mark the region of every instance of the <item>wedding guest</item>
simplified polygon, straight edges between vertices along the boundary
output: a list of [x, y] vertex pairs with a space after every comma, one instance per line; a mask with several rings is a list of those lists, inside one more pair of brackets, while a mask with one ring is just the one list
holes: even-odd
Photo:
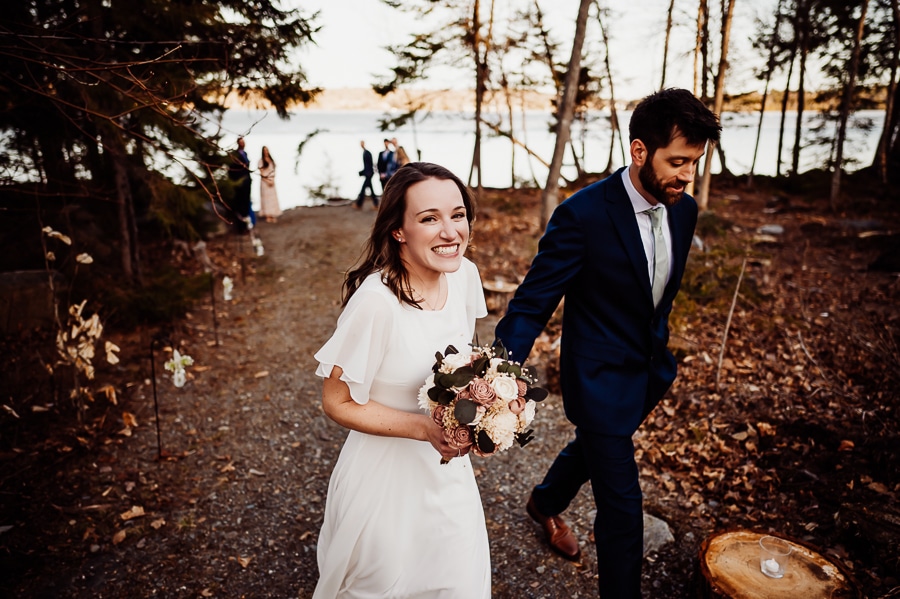
[[579, 543], [560, 516], [585, 482], [590, 481], [596, 507], [594, 528], [601, 599], [640, 599], [643, 531], [642, 497], [631, 436], [669, 388], [676, 376], [676, 360], [667, 348], [669, 315], [680, 286], [697, 219], [697, 204], [685, 191], [709, 143], [718, 141], [721, 129], [717, 117], [687, 90], [667, 89], [646, 97], [636, 106], [630, 121], [630, 165], [569, 197], [554, 210], [529, 271], [495, 330], [515, 360], [526, 360], [535, 339], [565, 296], [560, 361], [562, 396], [567, 417], [575, 426], [575, 437], [559, 454], [526, 503], [526, 512], [541, 525], [552, 549], [569, 560], [580, 559]]
[[378, 205], [378, 198], [375, 192], [372, 181], [374, 174], [373, 155], [365, 146], [365, 142], [360, 140], [360, 145], [363, 151], [363, 169], [359, 172], [359, 176], [365, 177], [357, 199], [354, 205], [356, 209], [361, 209], [364, 202], [366, 189], [368, 189], [373, 203], [373, 209], [377, 209]]
[[410, 162], [410, 159], [403, 146], [399, 145], [397, 138], [394, 138], [390, 141], [395, 149], [395, 159], [397, 167], [398, 168]]
[[450, 345], [462, 347], [472, 342], [476, 318], [487, 314], [477, 266], [464, 257], [474, 221], [474, 200], [461, 180], [443, 167], [427, 163], [411, 163], [398, 170], [387, 185], [365, 249], [362, 265], [349, 272], [344, 283], [344, 308], [331, 339], [316, 353], [317, 375], [323, 377], [323, 409], [331, 419], [350, 430], [331, 476], [318, 546], [319, 579], [313, 598], [358, 597], [442, 597], [464, 599], [490, 599], [491, 593], [489, 546], [482, 504], [468, 454], [449, 446], [441, 427], [419, 407], [418, 392], [431, 371], [435, 354]]
[[282, 212], [279, 203], [275, 182], [276, 164], [267, 146], [263, 146], [262, 151], [262, 156], [258, 164], [258, 169], [260, 177], [260, 207], [259, 216], [263, 217], [267, 222], [275, 223]]
[[240, 136], [237, 140], [237, 149], [232, 155], [232, 161], [228, 170], [228, 177], [234, 184], [234, 198], [231, 206], [235, 214], [235, 228], [237, 232], [246, 233], [250, 227], [254, 224], [255, 218], [252, 212], [251, 197], [251, 185], [250, 160], [245, 149], [245, 140]]
[[389, 179], [396, 169], [396, 162], [394, 152], [391, 147], [391, 143], [389, 139], [383, 139], [384, 148], [379, 154], [376, 164], [383, 193]]

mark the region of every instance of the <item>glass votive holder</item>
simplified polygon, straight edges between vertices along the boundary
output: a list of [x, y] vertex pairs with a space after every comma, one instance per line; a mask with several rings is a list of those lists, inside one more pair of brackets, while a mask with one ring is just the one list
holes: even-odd
[[771, 578], [779, 579], [784, 576], [789, 557], [792, 550], [790, 543], [785, 540], [772, 536], [764, 536], [759, 539], [760, 553], [760, 568], [762, 573]]

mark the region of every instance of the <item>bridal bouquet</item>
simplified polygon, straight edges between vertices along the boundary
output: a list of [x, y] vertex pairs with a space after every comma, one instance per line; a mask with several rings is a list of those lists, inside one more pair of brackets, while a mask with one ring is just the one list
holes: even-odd
[[533, 431], [527, 428], [534, 418], [537, 403], [546, 398], [549, 393], [544, 389], [534, 385], [535, 381], [526, 367], [508, 359], [508, 352], [498, 340], [490, 347], [466, 347], [462, 353], [452, 346], [448, 346], [443, 355], [438, 351], [433, 369], [418, 393], [419, 405], [441, 426], [450, 445], [460, 450], [469, 450], [482, 457], [508, 449], [515, 442], [523, 446], [533, 439]]

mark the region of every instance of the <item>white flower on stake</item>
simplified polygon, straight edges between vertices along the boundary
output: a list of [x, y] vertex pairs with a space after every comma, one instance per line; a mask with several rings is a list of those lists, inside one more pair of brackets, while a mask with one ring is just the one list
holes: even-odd
[[222, 279], [223, 288], [224, 301], [232, 301], [233, 282], [231, 278], [227, 276]]
[[86, 253], [82, 253], [76, 256], [76, 261], [81, 264], [89, 264], [93, 263], [93, 257]]
[[183, 355], [177, 350], [173, 350], [173, 358], [166, 362], [164, 366], [167, 371], [173, 372], [173, 382], [176, 387], [182, 388], [186, 381], [186, 373], [185, 368], [193, 364], [193, 359], [188, 355]]

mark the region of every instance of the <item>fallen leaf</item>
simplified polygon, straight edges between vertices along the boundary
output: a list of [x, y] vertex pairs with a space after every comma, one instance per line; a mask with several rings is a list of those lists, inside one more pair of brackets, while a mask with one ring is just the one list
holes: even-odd
[[120, 513], [120, 518], [127, 521], [136, 518], [145, 516], [144, 509], [140, 506], [133, 506], [131, 509], [121, 514]]
[[124, 411], [122, 415], [123, 421], [126, 427], [133, 428], [139, 427], [135, 415], [129, 412]]
[[250, 474], [258, 476], [265, 476], [265, 473], [261, 471], [251, 468], [249, 471]]
[[881, 494], [889, 494], [890, 492], [886, 485], [882, 483], [878, 482], [871, 482], [866, 486], [871, 490]]
[[251, 557], [238, 557], [237, 560], [240, 565], [244, 568], [245, 568], [249, 565], [253, 558]]
[[194, 372], [204, 372], [211, 369], [212, 367], [208, 365], [198, 365], [192, 367]]
[[212, 597], [213, 593], [211, 589], [207, 588], [204, 588], [200, 593], [202, 597]]
[[112, 540], [113, 545], [117, 545], [123, 541], [124, 541], [127, 535], [126, 530], [123, 529], [117, 532], [113, 535]]
[[850, 451], [854, 449], [855, 445], [853, 441], [845, 439], [841, 441], [838, 450], [841, 451]]
[[230, 462], [230, 463], [224, 466], [220, 469], [220, 472], [231, 472], [235, 470], [234, 463], [235, 462]]
[[157, 530], [164, 526], [166, 522], [164, 518], [158, 518], [160, 519], [153, 520], [150, 524], [151, 527]]
[[254, 374], [254, 378], [261, 378], [265, 377], [269, 375], [269, 371], [261, 371]]

